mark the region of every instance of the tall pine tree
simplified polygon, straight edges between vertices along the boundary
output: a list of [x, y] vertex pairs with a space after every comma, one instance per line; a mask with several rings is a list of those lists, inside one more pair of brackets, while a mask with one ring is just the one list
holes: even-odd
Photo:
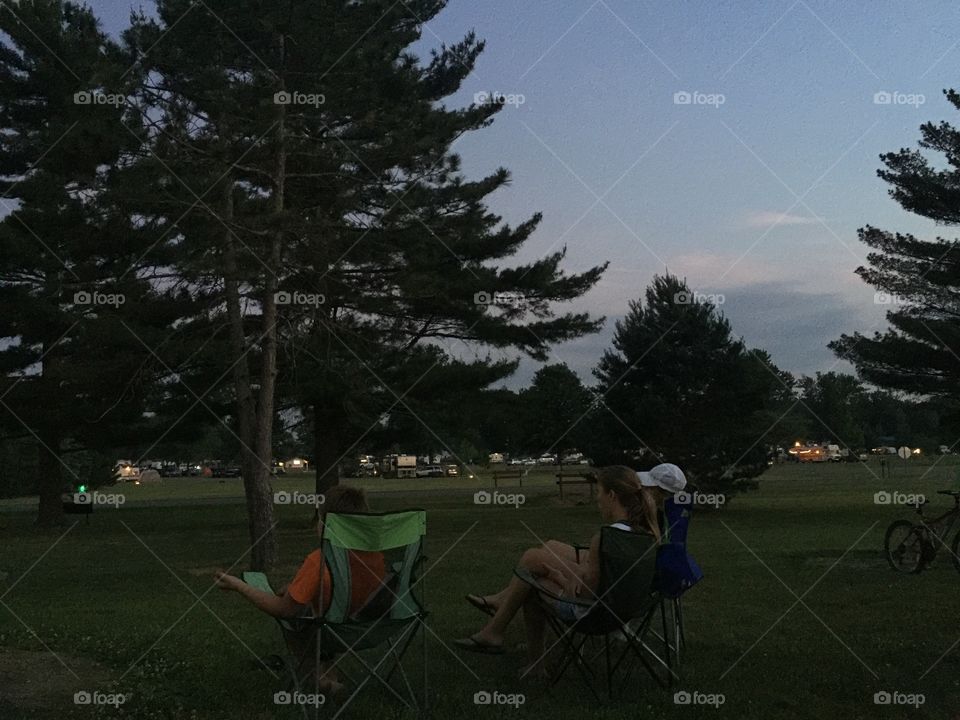
[[459, 382], [478, 390], [509, 373], [513, 365], [483, 358], [471, 363], [442, 363], [429, 356], [447, 343], [523, 351], [542, 358], [550, 344], [597, 330], [597, 321], [584, 314], [557, 314], [551, 304], [576, 299], [596, 283], [604, 267], [569, 276], [561, 269], [562, 251], [521, 267], [503, 267], [537, 228], [538, 214], [514, 228], [486, 208], [485, 199], [510, 181], [506, 169], [479, 180], [466, 180], [451, 145], [465, 133], [485, 127], [500, 107], [490, 104], [451, 110], [444, 103], [470, 72], [484, 45], [471, 35], [422, 62], [409, 51], [423, 29], [446, 5], [446, 0], [335, 0], [330, 2], [219, 0], [198, 5], [185, 0], [160, 0], [155, 21], [141, 16], [126, 37], [147, 76], [140, 95], [144, 116], [153, 119], [153, 153], [135, 168], [130, 186], [144, 188], [140, 211], [161, 231], [177, 239], [176, 271], [230, 327], [223, 367], [232, 375], [255, 567], [268, 567], [277, 558], [269, 482], [272, 427], [276, 409], [291, 399], [314, 421], [319, 490], [337, 482], [336, 467], [379, 414], [399, 404], [426, 372], [459, 370]]
[[643, 300], [631, 301], [626, 317], [617, 323], [612, 349], [605, 352], [597, 368], [599, 406], [591, 419], [602, 430], [594, 435], [596, 445], [587, 449], [595, 461], [618, 462], [639, 451], [644, 465], [670, 461], [681, 467], [699, 488], [731, 494], [750, 485], [767, 468], [767, 445], [775, 435], [778, 412], [790, 390], [784, 388], [782, 377], [765, 352], [749, 351], [741, 340], [734, 337], [729, 323], [710, 302], [701, 301], [681, 279], [670, 275], [655, 277]]
[[62, 517], [61, 493], [71, 484], [89, 484], [68, 459], [71, 453], [87, 448], [109, 449], [130, 440], [144, 424], [143, 410], [157, 370], [148, 350], [158, 332], [178, 316], [150, 281], [151, 270], [141, 262], [152, 239], [138, 233], [133, 219], [116, 210], [107, 199], [112, 173], [140, 142], [139, 123], [126, 106], [127, 88], [137, 77], [126, 73], [131, 63], [101, 30], [90, 10], [62, 0], [25, 0], [0, 3], [0, 191], [8, 212], [0, 224], [0, 422], [6, 438], [28, 438], [38, 446], [39, 523], [56, 525]]
[[[863, 379], [881, 386], [921, 395], [939, 396], [960, 401], [960, 243], [955, 239], [924, 240], [909, 234], [894, 233], [867, 225], [859, 231], [859, 239], [869, 247], [868, 264], [855, 270], [863, 280], [877, 289], [876, 301], [889, 305], [887, 319], [891, 328], [868, 337], [858, 333], [844, 335], [829, 346], [840, 356], [852, 362]], [[947, 122], [922, 124], [919, 149], [904, 149], [880, 156], [885, 168], [878, 171], [878, 176], [891, 185], [889, 193], [904, 209], [948, 227], [960, 224], [960, 130]], [[946, 164], [937, 169], [924, 154], [924, 150], [941, 154]], [[954, 108], [960, 109], [960, 94], [950, 89], [944, 93]]]

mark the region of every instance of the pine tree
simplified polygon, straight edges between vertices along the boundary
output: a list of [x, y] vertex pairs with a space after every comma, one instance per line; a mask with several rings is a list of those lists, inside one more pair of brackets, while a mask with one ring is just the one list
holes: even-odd
[[39, 524], [56, 525], [62, 518], [61, 494], [66, 482], [90, 484], [69, 459], [71, 454], [89, 447], [106, 450], [132, 437], [144, 424], [143, 411], [155, 369], [148, 349], [156, 333], [171, 321], [167, 306], [144, 273], [150, 271], [138, 262], [148, 246], [130, 219], [111, 206], [107, 196], [112, 171], [139, 143], [137, 118], [127, 118], [126, 88], [136, 77], [123, 77], [130, 64], [117, 46], [103, 34], [90, 10], [61, 0], [24, 0], [0, 4], [0, 129], [0, 191], [9, 212], [0, 224], [0, 337], [5, 339], [0, 352], [0, 421], [6, 438], [28, 438], [38, 446]]
[[612, 349], [605, 352], [596, 370], [598, 406], [591, 421], [602, 430], [594, 435], [601, 446], [587, 450], [595, 460], [622, 462], [636, 452], [644, 465], [670, 461], [680, 466], [697, 487], [731, 494], [750, 485], [767, 468], [767, 444], [774, 435], [777, 417], [786, 393], [779, 372], [764, 352], [749, 352], [742, 341], [733, 337], [730, 324], [711, 303], [695, 296], [684, 281], [670, 275], [655, 278], [642, 301], [631, 301], [626, 317], [617, 323]]
[[[542, 359], [549, 344], [597, 330], [598, 322], [584, 314], [555, 314], [551, 304], [576, 299], [596, 283], [604, 267], [569, 276], [561, 270], [562, 251], [522, 267], [502, 268], [536, 229], [539, 214], [512, 228], [485, 207], [484, 199], [510, 181], [506, 169], [480, 180], [466, 180], [451, 145], [465, 133], [485, 127], [501, 107], [493, 104], [451, 110], [443, 104], [470, 71], [484, 46], [472, 34], [421, 62], [409, 49], [446, 0], [300, 2], [160, 0], [155, 21], [140, 16], [126, 38], [131, 51], [141, 56], [145, 80], [140, 94], [144, 115], [154, 120], [152, 156], [139, 164], [129, 185], [145, 188], [139, 213], [178, 240], [177, 274], [228, 324], [230, 340], [223, 364], [232, 374], [255, 567], [269, 567], [277, 556], [268, 479], [275, 411], [294, 403], [313, 421], [320, 492], [337, 481], [337, 465], [377, 419], [422, 380], [424, 349], [458, 341], [490, 348], [517, 349]], [[484, 359], [451, 365], [478, 390], [509, 373], [511, 365]]]
[[[960, 243], [955, 239], [923, 240], [910, 234], [892, 233], [869, 225], [859, 230], [859, 239], [869, 247], [868, 266], [860, 266], [855, 272], [866, 282], [876, 288], [875, 301], [889, 306], [886, 316], [891, 328], [868, 337], [858, 333], [844, 335], [829, 346], [840, 356], [852, 362], [863, 379], [874, 384], [915, 394], [949, 398], [955, 403], [960, 397]], [[960, 225], [960, 131], [948, 122], [922, 124], [919, 150], [906, 148], [880, 156], [885, 168], [878, 171], [879, 177], [891, 185], [889, 194], [906, 210], [948, 226]], [[943, 169], [935, 168], [921, 150], [939, 152], [947, 163]], [[954, 108], [960, 109], [960, 94], [950, 89], [944, 93]]]

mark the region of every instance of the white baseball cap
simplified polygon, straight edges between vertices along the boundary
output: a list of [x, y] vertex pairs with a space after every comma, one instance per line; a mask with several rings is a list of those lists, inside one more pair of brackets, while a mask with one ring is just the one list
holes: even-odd
[[651, 487], [658, 487], [670, 493], [676, 493], [682, 491], [685, 487], [687, 483], [685, 476], [681, 469], [674, 464], [668, 463], [664, 463], [656, 466], [647, 472], [637, 472], [637, 476], [638, 480], [642, 486]]

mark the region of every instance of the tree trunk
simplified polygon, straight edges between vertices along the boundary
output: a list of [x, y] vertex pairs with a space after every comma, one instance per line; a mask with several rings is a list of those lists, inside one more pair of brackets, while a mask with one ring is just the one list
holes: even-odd
[[62, 524], [64, 519], [62, 496], [64, 490], [63, 467], [59, 456], [62, 446], [62, 438], [55, 427], [46, 426], [41, 428], [38, 434], [41, 442], [38, 446], [38, 478], [39, 502], [37, 524], [42, 527], [52, 527]]
[[344, 419], [328, 407], [317, 404], [313, 406], [314, 436], [314, 464], [316, 471], [316, 494], [324, 494], [331, 488], [339, 484], [340, 476], [339, 469], [344, 449]]
[[[56, 346], [59, 341], [56, 328], [51, 328], [49, 337], [44, 342], [39, 375], [36, 379], [36, 394], [41, 408], [29, 415], [34, 418], [38, 443], [37, 452], [38, 491], [39, 496], [37, 526], [52, 527], [62, 524], [64, 519], [62, 496], [64, 491], [63, 464], [60, 458], [65, 438], [56, 400], [60, 392], [60, 351]], [[47, 280], [51, 286], [58, 281], [57, 275], [48, 275]]]
[[[241, 443], [241, 468], [246, 500], [251, 551], [250, 566], [252, 570], [266, 572], [273, 568], [278, 556], [278, 544], [274, 527], [273, 500], [269, 473], [272, 457], [268, 452], [265, 462], [258, 450], [257, 419], [251, 385], [247, 345], [241, 303], [236, 241], [231, 232], [226, 231], [224, 258], [225, 295], [230, 331], [230, 341], [234, 363], [233, 372], [239, 435]], [[227, 223], [233, 218], [233, 181], [227, 180], [224, 191], [224, 213]]]
[[[262, 305], [261, 364], [259, 399], [255, 411], [254, 434], [255, 443], [253, 447], [257, 462], [253, 469], [248, 495], [252, 495], [251, 523], [263, 531], [263, 541], [255, 543], [252, 552], [252, 560], [256, 566], [272, 567], [277, 559], [278, 549], [273, 526], [273, 498], [270, 484], [273, 453], [273, 429], [277, 367], [277, 295], [284, 237], [282, 218], [285, 207], [286, 150], [285, 143], [285, 105], [277, 104], [278, 117], [276, 138], [277, 146], [274, 175], [273, 212], [281, 227], [271, 236], [269, 260], [265, 269]], [[282, 34], [278, 38], [281, 72], [280, 90], [284, 90], [282, 76], [285, 59], [285, 40]]]

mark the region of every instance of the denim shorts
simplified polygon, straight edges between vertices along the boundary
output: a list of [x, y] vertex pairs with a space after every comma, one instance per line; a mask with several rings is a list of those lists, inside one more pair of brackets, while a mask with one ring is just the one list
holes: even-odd
[[562, 622], [572, 623], [578, 620], [584, 613], [584, 607], [565, 600], [553, 600], [553, 608], [556, 615]]

